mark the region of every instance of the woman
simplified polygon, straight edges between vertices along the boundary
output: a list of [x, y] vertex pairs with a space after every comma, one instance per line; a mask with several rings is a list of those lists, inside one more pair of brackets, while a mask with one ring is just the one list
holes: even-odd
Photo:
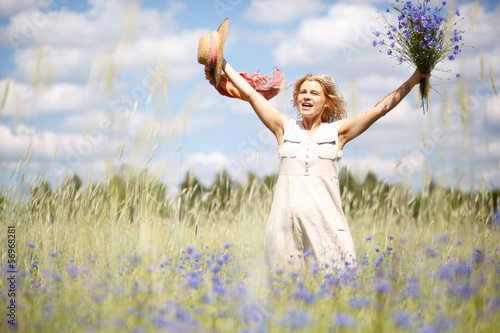
[[[265, 253], [270, 267], [291, 265], [295, 268], [303, 267], [314, 257], [324, 269], [343, 268], [356, 265], [356, 257], [350, 231], [341, 205], [338, 174], [344, 146], [371, 126], [374, 122], [394, 108], [422, 78], [429, 78], [431, 74], [422, 74], [417, 71], [396, 90], [379, 101], [376, 105], [353, 117], [347, 118], [346, 105], [334, 82], [326, 75], [308, 75], [296, 82], [294, 88], [293, 101], [303, 120], [294, 120], [271, 105], [267, 100], [278, 94], [282, 76], [281, 70], [276, 71], [273, 80], [245, 73], [238, 73], [227, 63], [222, 54], [230, 20], [226, 19], [217, 30], [200, 38], [198, 50], [198, 62], [204, 65], [206, 77], [219, 93], [225, 96], [238, 98], [248, 101], [260, 119], [275, 136], [279, 147], [280, 169], [272, 205], [266, 228], [265, 241]], [[221, 70], [225, 72], [226, 76], [221, 76]]]
[[308, 75], [296, 82], [294, 86], [293, 101], [303, 120], [294, 120], [274, 107], [224, 60], [221, 67], [230, 81], [250, 104], [260, 119], [275, 136], [279, 147], [280, 169], [271, 210], [267, 224], [265, 238], [265, 251], [268, 262], [272, 267], [291, 265], [295, 268], [303, 267], [311, 257], [316, 259], [323, 268], [342, 268], [356, 265], [356, 257], [350, 231], [341, 205], [338, 180], [338, 172], [344, 146], [369, 128], [373, 123], [391, 110], [419, 83], [422, 78], [431, 76], [415, 71], [411, 77], [393, 92], [382, 99], [374, 106], [355, 116], [346, 118], [346, 104], [331, 78], [325, 75]]

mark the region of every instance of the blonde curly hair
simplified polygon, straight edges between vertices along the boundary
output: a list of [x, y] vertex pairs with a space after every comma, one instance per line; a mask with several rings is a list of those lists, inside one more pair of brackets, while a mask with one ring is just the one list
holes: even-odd
[[306, 81], [314, 81], [320, 84], [323, 89], [328, 107], [324, 109], [321, 118], [323, 122], [329, 123], [347, 117], [347, 104], [344, 99], [343, 96], [338, 89], [336, 84], [329, 75], [321, 74], [308, 74], [294, 83], [293, 100], [293, 105], [298, 108], [297, 99], [302, 84]]

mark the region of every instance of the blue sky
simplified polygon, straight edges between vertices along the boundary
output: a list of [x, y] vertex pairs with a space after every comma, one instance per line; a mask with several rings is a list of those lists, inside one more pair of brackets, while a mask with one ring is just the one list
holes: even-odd
[[[353, 1], [299, 0], [133, 1], [7, 0], [0, 3], [0, 102], [0, 182], [5, 185], [27, 181], [41, 173], [54, 185], [75, 171], [84, 181], [103, 181], [108, 173], [125, 164], [150, 170], [172, 188], [190, 169], [206, 186], [224, 168], [238, 181], [243, 181], [248, 170], [262, 176], [278, 171], [277, 146], [274, 138], [260, 122], [246, 102], [221, 96], [204, 80], [203, 66], [197, 63], [197, 46], [201, 35], [215, 30], [226, 16], [230, 23], [224, 54], [228, 62], [239, 71], [270, 73], [275, 65], [283, 70], [289, 85], [306, 73], [323, 73], [333, 76], [346, 100], [351, 115], [361, 112], [395, 89], [411, 75], [412, 69], [405, 65], [395, 66], [396, 62], [372, 46], [372, 32], [384, 28], [378, 12], [393, 2], [361, 0]], [[440, 184], [462, 188], [500, 187], [500, 99], [495, 92], [492, 78], [500, 79], [500, 40], [496, 26], [500, 5], [495, 1], [461, 1], [448, 1], [447, 7], [462, 12], [459, 28], [465, 31], [465, 48], [455, 61], [442, 63], [442, 67], [462, 75], [461, 81], [444, 72], [433, 73], [432, 85], [440, 94], [434, 93], [430, 112], [424, 115], [417, 103], [416, 88], [398, 107], [345, 147], [343, 165], [361, 177], [371, 170], [383, 181], [405, 183], [417, 189], [430, 177]], [[289, 88], [273, 99], [272, 103], [290, 116], [296, 116]], [[464, 119], [460, 105], [465, 105], [470, 112]]]

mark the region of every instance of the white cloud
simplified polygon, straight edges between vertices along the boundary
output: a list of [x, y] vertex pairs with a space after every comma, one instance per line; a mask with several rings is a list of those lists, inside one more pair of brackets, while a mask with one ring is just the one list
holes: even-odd
[[285, 65], [293, 63], [310, 67], [334, 67], [339, 65], [338, 60], [344, 62], [349, 61], [352, 56], [361, 54], [361, 49], [371, 46], [372, 36], [372, 31], [379, 30], [382, 25], [380, 21], [376, 20], [376, 8], [366, 5], [352, 5], [340, 3], [329, 7], [328, 15], [302, 20], [294, 36], [281, 42], [275, 49], [273, 53], [278, 62]]
[[2, 158], [10, 160], [19, 160], [29, 148], [33, 153], [33, 159], [41, 159], [45, 160], [51, 158], [57, 145], [67, 140], [71, 140], [71, 136], [66, 135], [62, 136], [50, 131], [45, 131], [39, 132], [33, 127], [27, 126], [23, 124], [17, 125], [14, 129], [0, 124], [0, 142], [2, 142]]
[[[34, 118], [49, 114], [73, 112], [86, 109], [93, 104], [92, 96], [87, 88], [81, 85], [68, 83], [57, 83], [46, 86], [42, 85], [36, 87], [11, 80], [9, 86], [4, 108], [1, 113], [4, 116], [19, 118]], [[5, 87], [7, 81], [1, 81], [0, 83]]]
[[325, 6], [321, 0], [311, 0], [307, 1], [299, 0], [252, 0], [244, 15], [246, 19], [254, 21], [258, 23], [279, 24], [285, 24], [297, 19], [299, 19], [324, 10]]
[[31, 8], [36, 7], [39, 2], [40, 1], [34, 0], [4, 0], [0, 2], [0, 17], [7, 17], [18, 14], [19, 13], [27, 9]]

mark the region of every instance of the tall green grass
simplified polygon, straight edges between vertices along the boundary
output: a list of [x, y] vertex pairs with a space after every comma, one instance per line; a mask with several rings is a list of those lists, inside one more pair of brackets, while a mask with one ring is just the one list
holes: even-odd
[[[342, 197], [358, 255], [358, 269], [327, 276], [315, 271], [301, 272], [268, 270], [264, 262], [263, 241], [265, 226], [273, 194], [273, 177], [263, 181], [251, 176], [245, 184], [234, 184], [224, 172], [210, 189], [205, 189], [195, 180], [187, 178], [180, 193], [169, 193], [162, 183], [149, 173], [125, 168], [121, 173], [109, 175], [104, 182], [82, 186], [77, 177], [70, 178], [54, 188], [44, 185], [42, 176], [37, 182], [1, 188], [0, 213], [2, 229], [0, 244], [6, 244], [6, 225], [15, 225], [19, 259], [18, 263], [20, 283], [17, 292], [19, 330], [24, 332], [104, 332], [165, 331], [169, 332], [216, 331], [220, 332], [253, 331], [344, 331], [366, 332], [413, 331], [432, 325], [450, 325], [451, 331], [470, 332], [494, 332], [499, 325], [500, 297], [499, 287], [500, 231], [490, 222], [494, 207], [500, 205], [498, 191], [481, 190], [469, 193], [437, 187], [430, 182], [417, 193], [402, 186], [382, 184], [368, 178], [364, 181], [351, 177], [342, 183]], [[406, 328], [397, 325], [398, 310], [411, 314], [412, 324]], [[5, 272], [0, 282], [2, 304], [7, 304]], [[419, 297], [407, 292], [413, 286], [419, 290]], [[451, 274], [450, 279], [439, 276], [439, 269]], [[1, 263], [7, 262], [6, 252], [2, 248]], [[363, 306], [352, 305], [353, 299], [361, 299]], [[470, 271], [462, 274], [459, 269], [463, 266]], [[2, 332], [8, 328], [2, 320]]]

